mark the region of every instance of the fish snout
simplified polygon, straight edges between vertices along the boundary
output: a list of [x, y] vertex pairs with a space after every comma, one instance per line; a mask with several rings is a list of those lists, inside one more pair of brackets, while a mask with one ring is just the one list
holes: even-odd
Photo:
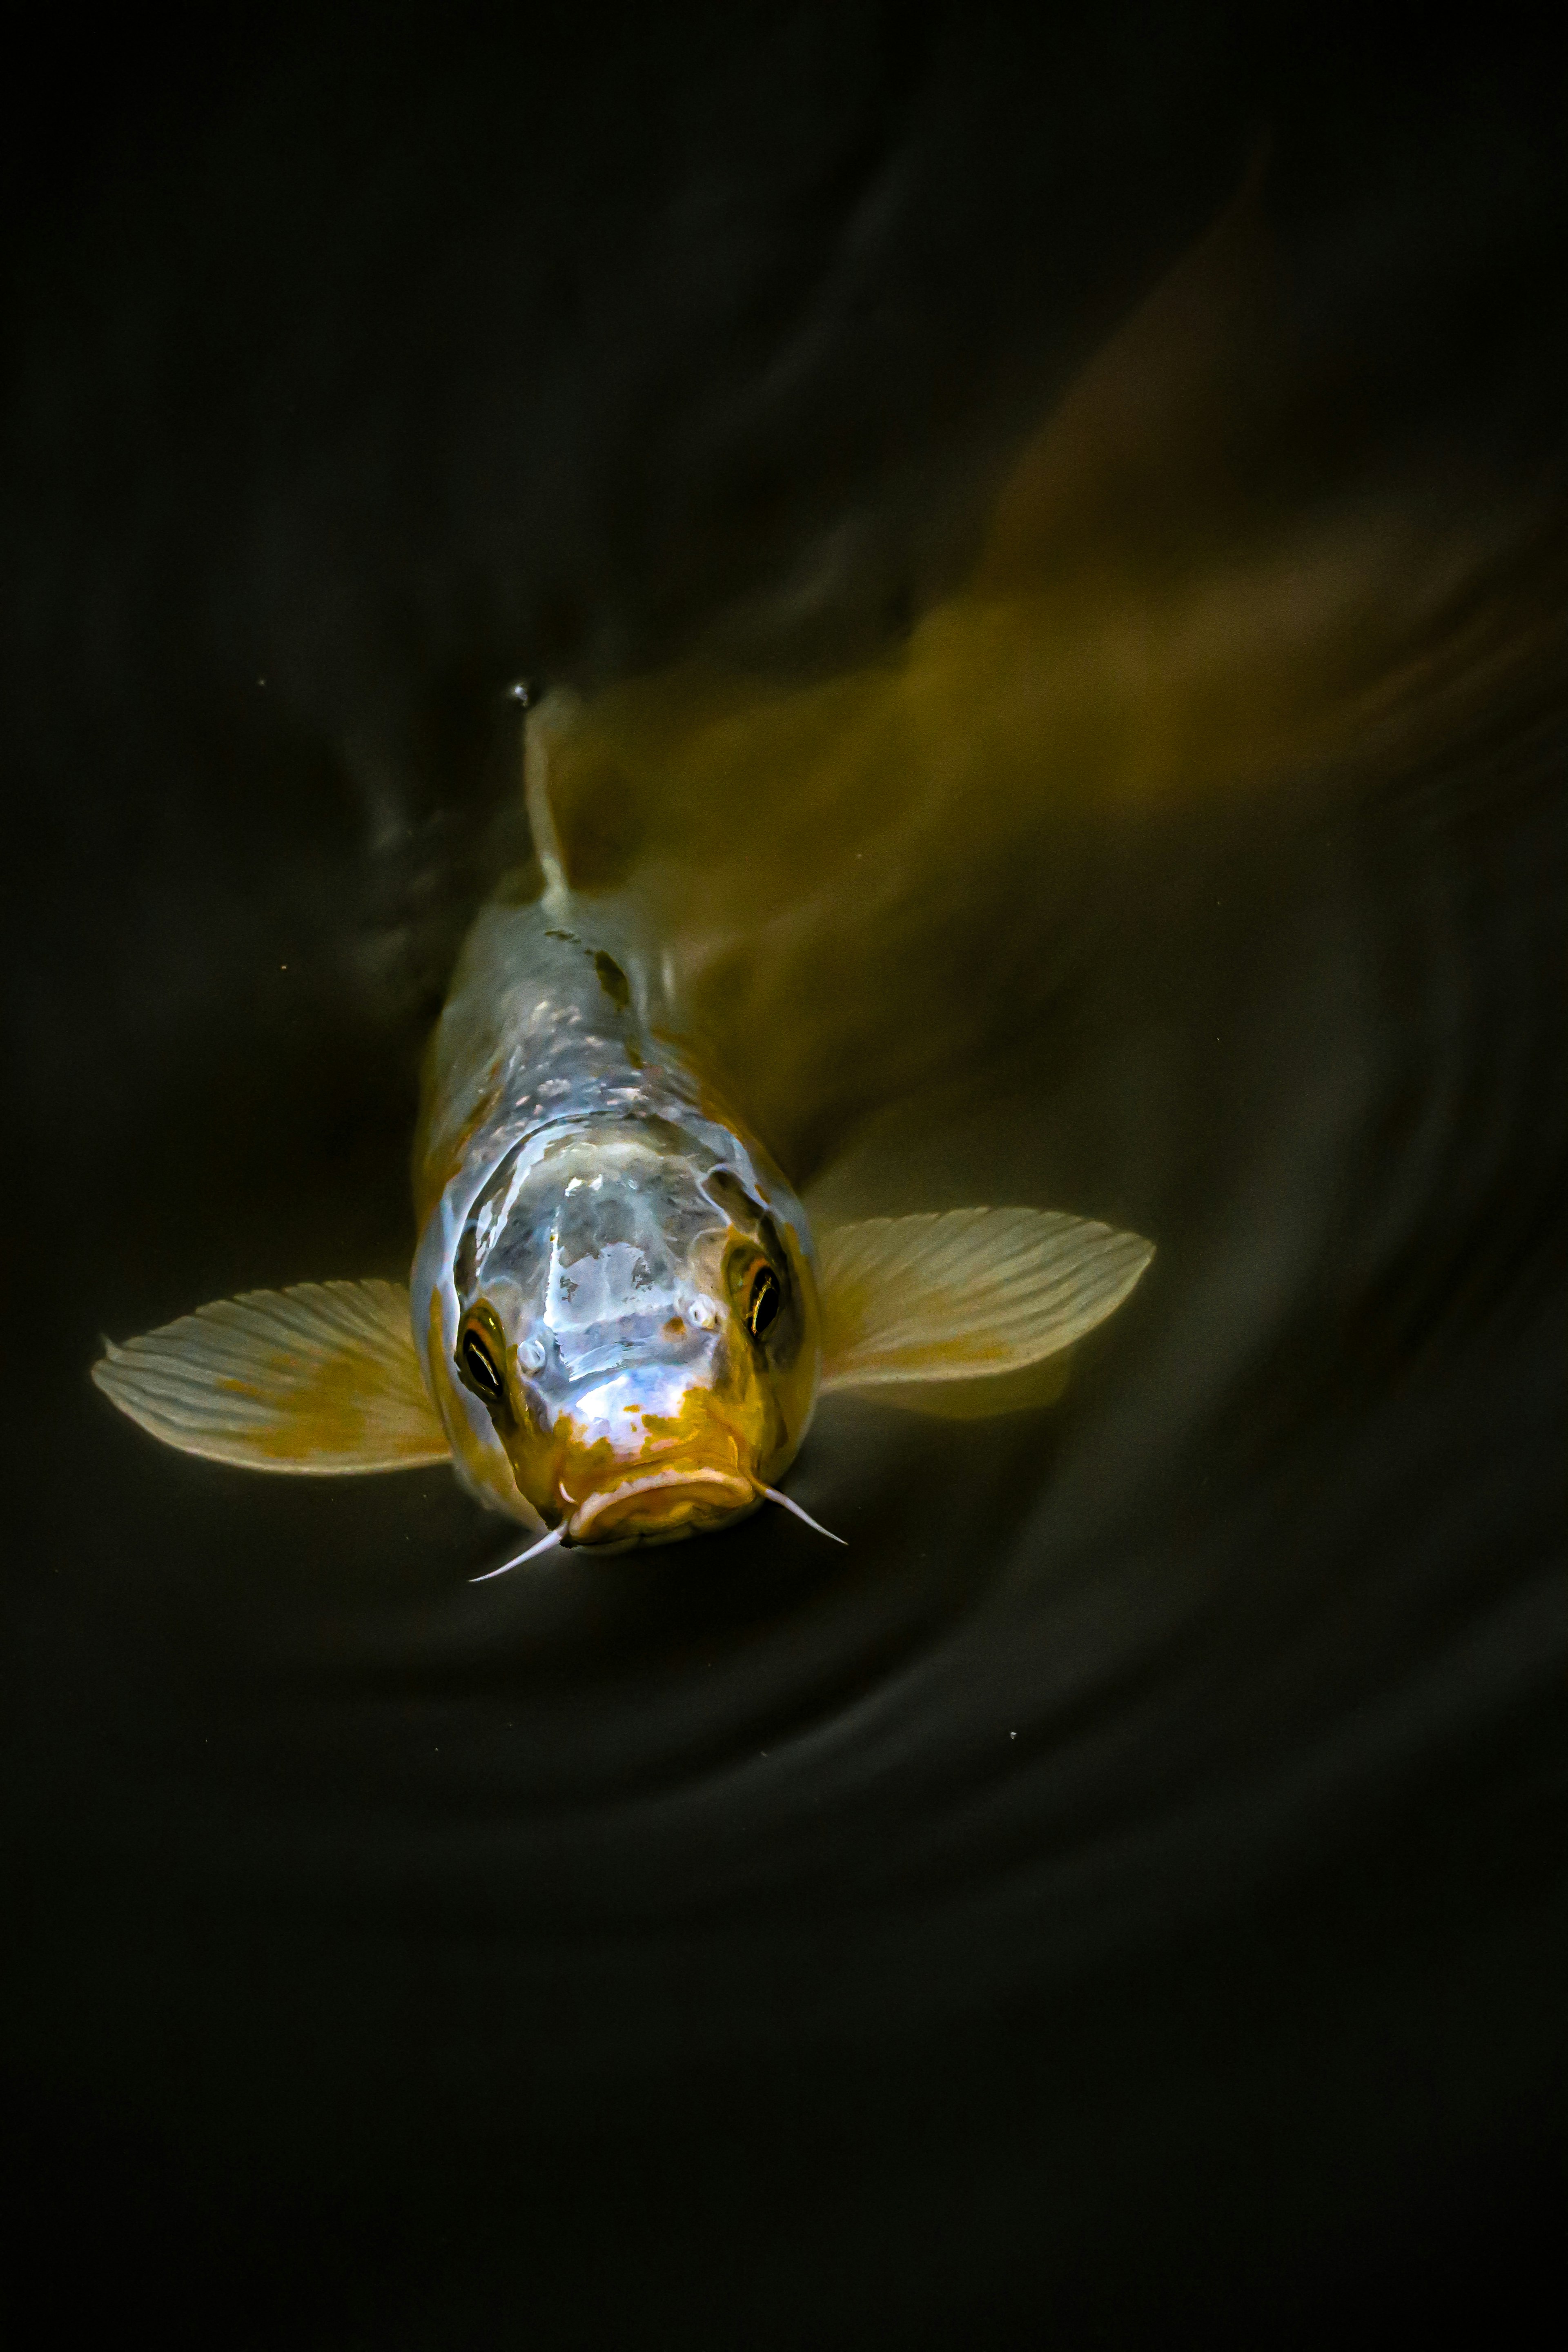
[[762, 1499], [755, 1486], [737, 1473], [703, 1465], [671, 1463], [668, 1466], [623, 1479], [584, 1498], [567, 1521], [567, 1535], [574, 1543], [589, 1544], [669, 1540], [716, 1527], [753, 1507]]
[[677, 1381], [667, 1375], [650, 1380], [633, 1375], [612, 1381], [576, 1402], [565, 1421], [557, 1478], [559, 1502], [570, 1542], [595, 1545], [665, 1541], [713, 1528], [753, 1507], [762, 1497], [751, 1461], [754, 1450], [704, 1383]]

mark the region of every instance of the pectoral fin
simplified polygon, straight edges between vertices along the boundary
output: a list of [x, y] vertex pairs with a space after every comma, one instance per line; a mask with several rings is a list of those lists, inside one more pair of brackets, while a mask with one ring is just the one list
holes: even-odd
[[[921, 1383], [942, 1387], [1016, 1374], [1072, 1345], [1125, 1299], [1154, 1254], [1142, 1237], [1068, 1215], [1018, 1208], [974, 1209], [866, 1221], [826, 1233], [820, 1241], [825, 1391]], [[997, 1381], [997, 1410], [1011, 1410], [1017, 1383]]]
[[116, 1406], [154, 1436], [181, 1450], [238, 1465], [278, 1472], [325, 1475], [382, 1471], [447, 1461], [451, 1448], [425, 1385], [412, 1335], [408, 1292], [399, 1285], [374, 1280], [302, 1285], [282, 1292], [256, 1291], [214, 1304], [120, 1347], [109, 1342], [91, 1376]]

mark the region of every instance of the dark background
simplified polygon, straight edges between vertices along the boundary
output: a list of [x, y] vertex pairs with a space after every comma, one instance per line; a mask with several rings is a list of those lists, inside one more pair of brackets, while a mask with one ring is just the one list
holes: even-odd
[[[1291, 2344], [1417, 2326], [1430, 2342], [1533, 2344], [1561, 2274], [1563, 955], [1563, 211], [1557, 60], [1499, 20], [1117, 8], [1075, 15], [932, 8], [141, 19], [50, 33], [8, 77], [5, 679], [10, 1186], [1, 2283], [16, 2343], [70, 2342], [90, 2319], [229, 2346], [995, 2344]], [[831, 1556], [784, 1525], [474, 1592], [496, 1538], [446, 1478], [248, 1484], [153, 1450], [87, 1386], [100, 1329], [122, 1336], [247, 1285], [402, 1269], [412, 1242], [404, 1177], [419, 1045], [471, 908], [520, 844], [506, 683], [521, 674], [594, 685], [705, 642], [812, 667], [884, 643], [953, 572], [1003, 453], [1232, 194], [1259, 149], [1321, 401], [1309, 446], [1260, 443], [1263, 505], [1487, 483], [1510, 520], [1497, 601], [1529, 649], [1405, 755], [1124, 825], [1051, 934], [1020, 894], [975, 941], [976, 1055], [1007, 1039], [1005, 1112], [917, 1104], [900, 1208], [959, 1187], [1112, 1214], [1159, 1239], [1155, 1273], [1083, 1358], [1064, 1407], [942, 1436], [863, 1407], [822, 1421], [799, 1492], [852, 1542]], [[986, 1003], [986, 958], [1004, 936], [1041, 967], [1026, 1011]]]

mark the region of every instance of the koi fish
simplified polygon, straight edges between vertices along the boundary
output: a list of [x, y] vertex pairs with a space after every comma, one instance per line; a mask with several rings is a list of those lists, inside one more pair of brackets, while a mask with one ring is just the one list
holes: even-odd
[[[107, 1351], [91, 1370], [100, 1390], [147, 1432], [184, 1452], [253, 1469], [332, 1475], [450, 1462], [469, 1490], [534, 1538], [506, 1568], [553, 1546], [655, 1545], [728, 1524], [769, 1500], [807, 1517], [781, 1487], [822, 1399], [858, 1390], [961, 1419], [1047, 1400], [1051, 1366], [1129, 1296], [1154, 1253], [1141, 1235], [1038, 1207], [968, 1208], [814, 1227], [767, 1139], [794, 1139], [796, 1167], [854, 1099], [907, 1100], [964, 1054], [968, 1009], [942, 933], [954, 876], [1038, 874], [1043, 774], [1063, 811], [1226, 791], [1331, 751], [1415, 629], [1389, 581], [1437, 573], [1376, 515], [1364, 534], [1236, 562], [1190, 529], [1188, 485], [1231, 436], [1227, 372], [1270, 331], [1255, 191], [1246, 191], [1059, 402], [1005, 485], [966, 581], [921, 616], [900, 653], [825, 678], [744, 680], [694, 662], [605, 688], [588, 705], [559, 688], [527, 711], [523, 770], [534, 867], [478, 916], [426, 1057], [414, 1175], [418, 1240], [409, 1283], [333, 1281], [226, 1299]], [[882, 1012], [891, 965], [902, 973], [897, 1020]], [[1161, 550], [1194, 539], [1185, 572]]]
[[[1256, 213], [1245, 197], [1133, 318], [1050, 416], [1005, 485], [967, 581], [920, 618], [900, 653], [824, 679], [749, 681], [692, 663], [602, 690], [589, 705], [559, 688], [526, 711], [523, 772], [534, 866], [474, 922], [426, 1057], [415, 1159], [417, 1244], [409, 1282], [334, 1280], [226, 1299], [106, 1351], [91, 1374], [110, 1401], [156, 1438], [188, 1453], [247, 1468], [327, 1475], [451, 1463], [467, 1488], [532, 1538], [507, 1568], [552, 1547], [656, 1545], [731, 1522], [769, 1499], [807, 1517], [782, 1488], [822, 1399], [858, 1390], [963, 1419], [1047, 1398], [1051, 1368], [1131, 1293], [1154, 1253], [1140, 1235], [1037, 1206], [968, 1208], [814, 1227], [780, 1160], [806, 1163], [874, 1069], [884, 1104], [909, 1098], [965, 1052], [966, 1005], [941, 934], [955, 874], [1035, 872], [1044, 773], [1064, 809], [1231, 787], [1333, 740], [1335, 715], [1381, 665], [1368, 616], [1390, 604], [1382, 573], [1350, 552], [1327, 563], [1321, 597], [1304, 596], [1299, 547], [1268, 567], [1184, 579], [1174, 607], [1165, 559], [1140, 568], [1150, 484], [1167, 484], [1179, 544], [1184, 491], [1224, 400], [1232, 319], [1254, 318]], [[897, 1021], [882, 1014], [891, 965], [903, 974]]]
[[[827, 677], [743, 677], [693, 659], [579, 699], [558, 688], [526, 713], [523, 780], [534, 866], [478, 917], [427, 1055], [416, 1157], [416, 1251], [409, 1283], [333, 1281], [225, 1300], [105, 1352], [92, 1377], [118, 1408], [170, 1445], [247, 1468], [329, 1475], [451, 1462], [472, 1492], [548, 1547], [656, 1544], [729, 1523], [770, 1499], [806, 1517], [781, 1487], [822, 1399], [858, 1389], [962, 1419], [1045, 1400], [1051, 1366], [1128, 1296], [1154, 1254], [1140, 1235], [1039, 1207], [973, 1208], [842, 1223], [817, 1232], [779, 1162], [805, 1170], [853, 1112], [914, 1101], [973, 1045], [961, 942], [987, 891], [998, 906], [1069, 869], [1074, 815], [1176, 803], [1332, 768], [1363, 740], [1416, 740], [1433, 680], [1487, 671], [1488, 647], [1446, 616], [1510, 526], [1428, 518], [1419, 501], [1271, 520], [1229, 461], [1242, 418], [1306, 415], [1255, 170], [1234, 203], [1068, 390], [1005, 484], [966, 580], [924, 612], [894, 652]], [[1030, 955], [1049, 916], [1041, 906], [1021, 936]], [[965, 890], [972, 920], [953, 927], [954, 888]]]
[[1146, 1239], [1082, 1218], [1023, 1206], [875, 1218], [815, 1234], [804, 1203], [746, 1121], [721, 1094], [631, 894], [588, 895], [571, 887], [550, 801], [551, 765], [580, 729], [580, 705], [557, 691], [525, 716], [524, 790], [541, 887], [528, 902], [491, 902], [470, 930], [427, 1055], [415, 1165], [418, 1240], [409, 1283], [329, 1281], [222, 1300], [107, 1351], [91, 1370], [100, 1391], [146, 1432], [182, 1451], [245, 1468], [315, 1475], [377, 1472], [450, 1461], [468, 1490], [534, 1538], [501, 1571], [559, 1544], [607, 1550], [667, 1542], [732, 1522], [770, 1499], [817, 1526], [781, 1488], [822, 1397], [841, 1391], [946, 1393], [956, 1384], [1010, 1394], [1008, 1377], [1066, 1350], [1125, 1299], [1153, 1255]]

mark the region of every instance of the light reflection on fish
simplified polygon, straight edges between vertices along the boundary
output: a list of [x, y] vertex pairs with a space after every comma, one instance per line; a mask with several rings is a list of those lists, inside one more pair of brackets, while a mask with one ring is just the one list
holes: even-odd
[[251, 1468], [322, 1474], [385, 1470], [449, 1459], [472, 1491], [538, 1538], [518, 1559], [563, 1542], [606, 1549], [668, 1541], [736, 1519], [770, 1497], [806, 1517], [779, 1489], [825, 1391], [881, 1387], [948, 1395], [954, 1384], [1014, 1403], [1009, 1377], [1068, 1348], [1126, 1297], [1153, 1254], [1148, 1241], [1085, 1219], [1025, 1208], [872, 1219], [815, 1238], [804, 1205], [739, 1113], [720, 1097], [632, 895], [582, 898], [570, 887], [550, 805], [550, 768], [583, 722], [572, 698], [555, 695], [528, 714], [525, 788], [542, 886], [531, 902], [490, 904], [471, 930], [428, 1055], [415, 1173], [420, 1234], [408, 1291], [384, 1282], [334, 1282], [221, 1301], [105, 1354], [93, 1377], [116, 1405], [161, 1440], [186, 1451]]

